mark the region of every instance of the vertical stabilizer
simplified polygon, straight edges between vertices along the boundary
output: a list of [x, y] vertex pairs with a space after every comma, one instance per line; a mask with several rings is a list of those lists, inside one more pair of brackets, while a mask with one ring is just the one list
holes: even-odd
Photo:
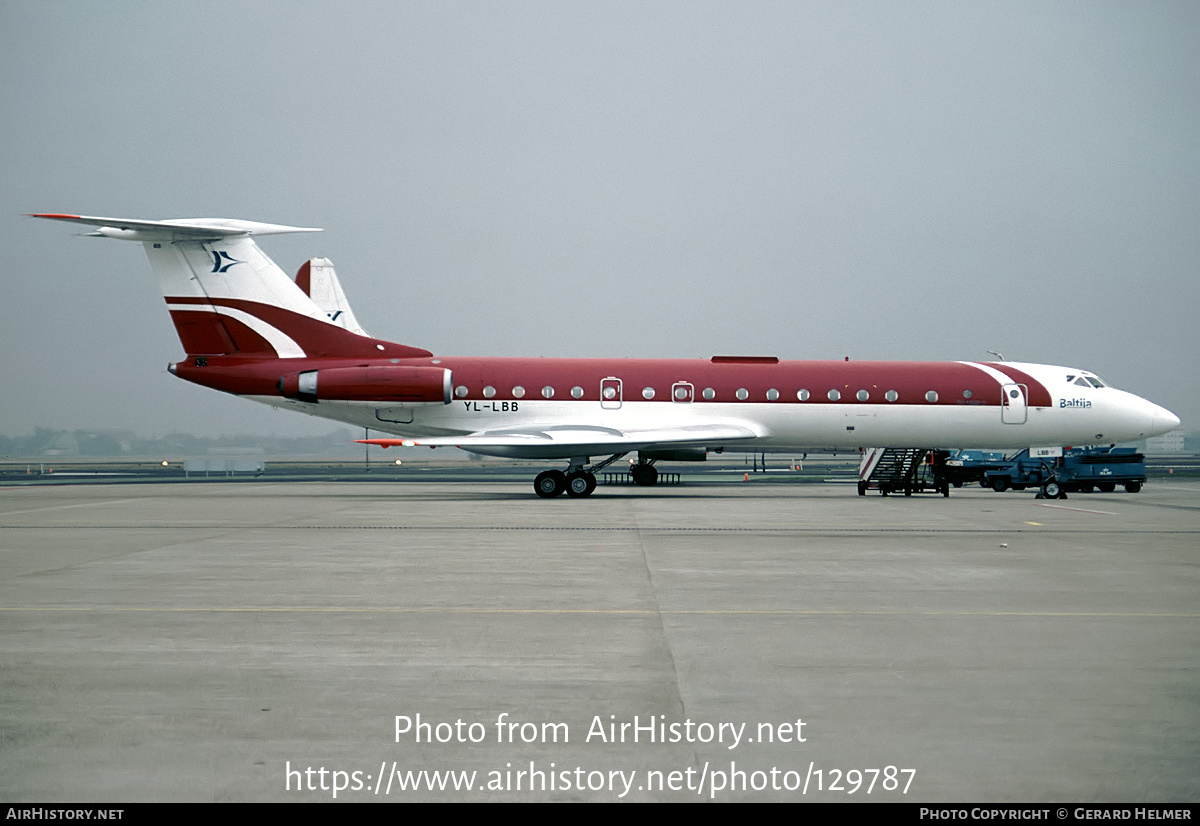
[[147, 241], [144, 245], [182, 343], [188, 354], [240, 353], [299, 359], [309, 354], [296, 330], [307, 321], [326, 322], [324, 314], [262, 251], [248, 235], [210, 240], [190, 240], [167, 243]]
[[296, 276], [296, 283], [312, 300], [331, 322], [358, 335], [370, 336], [358, 322], [352, 311], [331, 261], [326, 258], [313, 258], [302, 265]]
[[[327, 304], [321, 307], [260, 249], [252, 236], [319, 230], [230, 219], [178, 219], [153, 221], [56, 214], [38, 214], [34, 216], [98, 227], [91, 235], [143, 242], [185, 352], [194, 356], [237, 354], [277, 358], [386, 356], [404, 358], [431, 356], [428, 351], [367, 337], [352, 317], [331, 265], [318, 267], [318, 293]], [[325, 306], [348, 316], [353, 326], [332, 319]]]

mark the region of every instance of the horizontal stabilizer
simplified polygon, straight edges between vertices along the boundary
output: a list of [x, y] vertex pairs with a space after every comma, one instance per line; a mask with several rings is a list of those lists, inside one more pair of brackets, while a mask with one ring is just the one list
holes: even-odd
[[52, 213], [30, 214], [30, 216], [80, 224], [99, 228], [95, 235], [135, 241], [180, 240], [184, 239], [193, 240], [234, 236], [318, 232], [320, 228], [308, 228], [264, 223], [234, 219], [216, 219], [212, 218], [153, 220], [127, 219]]

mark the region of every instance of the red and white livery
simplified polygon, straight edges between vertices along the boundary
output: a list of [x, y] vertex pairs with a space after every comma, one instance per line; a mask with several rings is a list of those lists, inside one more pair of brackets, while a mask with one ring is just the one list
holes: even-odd
[[546, 470], [534, 483], [539, 496], [588, 496], [595, 489], [595, 470], [631, 452], [638, 456], [632, 471], [641, 484], [653, 484], [657, 459], [701, 459], [710, 451], [778, 452], [882, 446], [897, 447], [1015, 448], [1039, 445], [1117, 443], [1173, 431], [1180, 420], [1167, 410], [1133, 394], [1109, 387], [1088, 371], [1068, 367], [1006, 362], [787, 361], [771, 357], [716, 356], [709, 359], [657, 359], [437, 357], [429, 351], [369, 336], [356, 321], [328, 259], [306, 261], [294, 281], [261, 251], [254, 236], [318, 230], [228, 219], [135, 220], [58, 214], [34, 215], [96, 227], [94, 235], [142, 242], [187, 356], [169, 368], [179, 378], [268, 404], [394, 434], [398, 438], [365, 440], [381, 446], [454, 446], [485, 455], [567, 461], [566, 470]]

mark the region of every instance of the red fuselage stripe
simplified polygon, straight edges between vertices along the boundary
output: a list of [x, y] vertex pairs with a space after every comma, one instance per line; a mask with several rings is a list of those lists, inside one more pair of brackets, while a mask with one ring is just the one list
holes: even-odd
[[[602, 381], [611, 376], [622, 380], [623, 404], [647, 401], [672, 402], [671, 386], [682, 381], [694, 386], [694, 403], [755, 403], [789, 405], [839, 404], [859, 406], [1000, 406], [1000, 384], [983, 370], [958, 362], [894, 362], [782, 361], [777, 364], [715, 364], [708, 360], [480, 358], [365, 359], [327, 358], [281, 359], [210, 357], [200, 369], [186, 362], [179, 365], [177, 376], [236, 394], [273, 395], [280, 377], [305, 371], [354, 366], [433, 366], [451, 370], [454, 388], [466, 387], [466, 395], [455, 394], [454, 401], [503, 400], [542, 401], [544, 386], [553, 388], [552, 401], [601, 402]], [[1016, 370], [1005, 374], [1028, 386], [1031, 405], [1049, 406], [1049, 391], [1030, 377]], [[808, 390], [807, 401], [798, 399], [799, 390]], [[887, 401], [888, 390], [896, 391], [896, 401]], [[714, 390], [712, 399], [703, 398], [707, 388]], [[652, 388], [653, 396], [648, 400], [642, 390]], [[936, 394], [936, 402], [926, 399], [930, 390]], [[571, 393], [576, 386], [581, 389], [578, 398]], [[866, 391], [866, 400], [859, 400], [859, 391]], [[830, 398], [830, 391], [837, 391], [837, 399]], [[774, 401], [767, 393], [777, 391]]]

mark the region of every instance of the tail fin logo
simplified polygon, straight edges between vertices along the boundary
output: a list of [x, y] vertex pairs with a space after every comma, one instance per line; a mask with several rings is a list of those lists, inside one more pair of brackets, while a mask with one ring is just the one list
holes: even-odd
[[237, 264], [247, 263], [234, 258], [224, 251], [213, 250], [212, 253], [214, 266], [210, 273], [225, 273], [228, 269]]

